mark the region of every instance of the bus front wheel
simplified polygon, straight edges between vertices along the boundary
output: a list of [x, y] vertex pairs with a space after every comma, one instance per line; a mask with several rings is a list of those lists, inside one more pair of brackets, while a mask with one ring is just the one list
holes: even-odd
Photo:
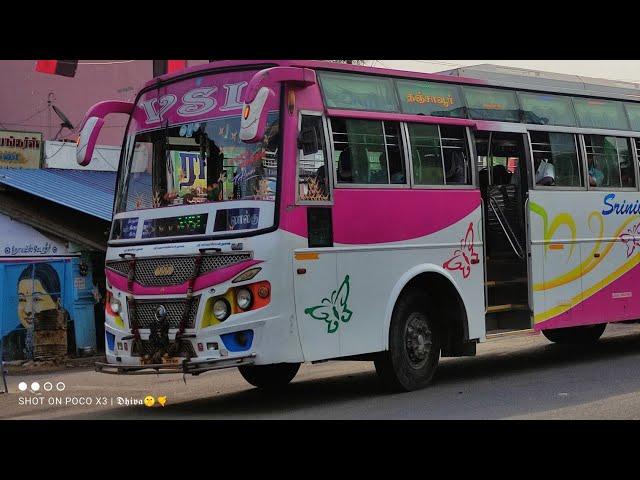
[[300, 363], [282, 363], [278, 364], [239, 366], [238, 368], [244, 379], [253, 386], [264, 389], [275, 389], [283, 387], [290, 383], [297, 373], [300, 367]]
[[543, 335], [552, 342], [560, 344], [591, 344], [597, 342], [604, 332], [607, 324], [603, 323], [601, 324], [554, 329], [542, 330]]
[[374, 362], [377, 373], [385, 388], [394, 391], [412, 391], [426, 386], [432, 378], [438, 364], [440, 353], [440, 339], [439, 328], [429, 310], [428, 301], [423, 291], [412, 290], [401, 296], [394, 309], [389, 332], [389, 350], [379, 353]]

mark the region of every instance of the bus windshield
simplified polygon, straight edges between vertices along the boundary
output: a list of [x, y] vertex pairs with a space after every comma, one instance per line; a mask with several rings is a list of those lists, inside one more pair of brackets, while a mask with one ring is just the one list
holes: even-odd
[[266, 133], [262, 142], [250, 144], [242, 142], [239, 137], [240, 115], [169, 126], [137, 134], [121, 175], [121, 186], [117, 206], [117, 212], [235, 200], [262, 200], [275, 201], [278, 163], [279, 131], [278, 112], [273, 112], [268, 116]]
[[[251, 69], [237, 71], [207, 72], [151, 86], [142, 91], [137, 100], [131, 119], [119, 177], [116, 202], [116, 218], [131, 217], [131, 212], [139, 211], [142, 218], [153, 218], [163, 214], [152, 209], [181, 206], [179, 215], [192, 215], [183, 210], [196, 205], [235, 201], [231, 209], [246, 208], [249, 201], [260, 201], [263, 205], [260, 228], [268, 209], [270, 212], [276, 199], [280, 137], [279, 114], [280, 90], [275, 87], [264, 107], [268, 115], [264, 137], [255, 143], [245, 143], [240, 138], [241, 114], [248, 85], [256, 71]], [[212, 211], [209, 207], [201, 206], [198, 210]]]

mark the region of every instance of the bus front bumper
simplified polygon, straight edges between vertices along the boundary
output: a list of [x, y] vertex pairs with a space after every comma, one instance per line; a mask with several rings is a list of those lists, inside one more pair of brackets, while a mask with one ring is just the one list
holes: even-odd
[[173, 364], [156, 364], [134, 365], [128, 365], [113, 363], [95, 362], [95, 371], [110, 374], [127, 374], [131, 375], [136, 374], [173, 374], [177, 373], [197, 375], [209, 371], [246, 365], [252, 365], [255, 361], [256, 353], [251, 353], [247, 355], [228, 358], [183, 360], [181, 363]]

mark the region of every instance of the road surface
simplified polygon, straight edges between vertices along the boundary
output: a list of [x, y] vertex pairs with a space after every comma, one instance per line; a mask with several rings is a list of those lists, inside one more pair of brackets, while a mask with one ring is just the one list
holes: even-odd
[[[210, 372], [197, 377], [186, 377], [186, 386], [181, 375], [117, 376], [97, 373], [86, 369], [9, 376], [9, 394], [0, 394], [0, 419], [371, 419], [640, 419], [640, 324], [609, 325], [600, 343], [593, 347], [564, 347], [549, 343], [542, 335], [522, 334], [498, 337], [478, 346], [478, 356], [469, 358], [443, 359], [431, 386], [423, 390], [400, 394], [383, 393], [380, 389], [372, 362], [328, 362], [315, 365], [303, 365], [294, 381], [282, 393], [269, 394], [249, 386], [235, 369]], [[157, 403], [151, 408], [139, 403], [148, 395], [166, 397], [165, 407]], [[18, 392], [18, 382], [41, 384], [39, 393]], [[57, 382], [64, 382], [64, 392], [55, 392]], [[47, 393], [42, 387], [50, 381], [54, 391]]]

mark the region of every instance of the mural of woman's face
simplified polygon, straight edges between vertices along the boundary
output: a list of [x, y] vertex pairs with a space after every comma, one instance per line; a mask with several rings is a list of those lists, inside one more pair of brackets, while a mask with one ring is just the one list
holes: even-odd
[[45, 310], [54, 309], [57, 307], [57, 303], [45, 289], [39, 279], [22, 279], [18, 285], [18, 314], [20, 321], [26, 329], [33, 325], [34, 315]]

